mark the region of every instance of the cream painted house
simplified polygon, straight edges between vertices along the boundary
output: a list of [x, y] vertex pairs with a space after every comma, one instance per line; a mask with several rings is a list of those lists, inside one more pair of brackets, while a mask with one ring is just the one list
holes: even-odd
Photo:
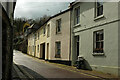
[[[33, 33], [28, 36], [28, 54], [32, 55], [33, 53], [34, 55], [34, 56], [45, 60], [61, 62], [65, 62], [66, 64], [70, 64], [71, 60], [70, 62], [70, 54], [71, 56], [70, 51], [70, 9], [66, 10], [55, 15], [51, 17], [50, 18], [50, 19], [45, 22], [43, 26], [39, 26], [41, 27]], [[33, 45], [34, 43], [34, 47], [32, 47]]]
[[[33, 44], [33, 49], [29, 48], [28, 49], [28, 54], [33, 54], [33, 56], [46, 60], [53, 61], [62, 62], [66, 62], [66, 64], [70, 64], [72, 60], [72, 65], [76, 64], [76, 60], [80, 57], [84, 58], [85, 62], [85, 65], [86, 69], [99, 71], [120, 76], [120, 54], [119, 56], [120, 50], [120, 43], [119, 45], [120, 38], [120, 34], [119, 36], [120, 30], [119, 28], [120, 24], [120, 2], [74, 2], [70, 4], [70, 9], [67, 10], [53, 16], [47, 21], [46, 21], [44, 25], [40, 27], [37, 31], [29, 35], [32, 39], [31, 40], [29, 36], [28, 43], [28, 47]], [[33, 50], [34, 53], [30, 53], [32, 52], [29, 50]], [[33, 37], [35, 39], [32, 41]]]
[[120, 76], [120, 47], [119, 43], [120, 39], [120, 17], [120, 2], [75, 2], [71, 4], [72, 11], [71, 9], [71, 34], [72, 32], [71, 39], [71, 46], [72, 57], [71, 55], [72, 60], [72, 64], [74, 65], [76, 60], [79, 58], [77, 57], [83, 57], [85, 60], [85, 65], [87, 69], [101, 71], [107, 73], [113, 74], [119, 76]]
[[32, 56], [35, 56], [35, 40], [34, 33], [31, 33], [28, 37], [28, 47], [27, 51], [29, 51], [27, 53]]

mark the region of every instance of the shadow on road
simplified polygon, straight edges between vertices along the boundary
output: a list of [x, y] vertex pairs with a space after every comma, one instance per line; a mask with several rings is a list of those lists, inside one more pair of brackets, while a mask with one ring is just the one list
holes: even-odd
[[[23, 78], [20, 80], [91, 80], [91, 78], [45, 78], [39, 74], [32, 70], [22, 65], [17, 65], [20, 70], [27, 78]], [[94, 79], [96, 78], [93, 79], [92, 77], [92, 80], [101, 80], [99, 79]], [[32, 78], [29, 78], [30, 75]], [[26, 73], [27, 71], [27, 75]], [[29, 74], [29, 75], [28, 76], [28, 74]]]
[[27, 78], [23, 78], [20, 80], [48, 80], [42, 76], [34, 71], [22, 65], [16, 65], [19, 69]]

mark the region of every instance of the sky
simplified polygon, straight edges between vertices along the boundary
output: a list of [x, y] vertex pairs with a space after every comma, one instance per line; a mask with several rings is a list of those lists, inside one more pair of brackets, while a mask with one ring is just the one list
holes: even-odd
[[41, 17], [45, 15], [47, 15], [51, 16], [56, 14], [60, 12], [61, 11], [63, 11], [67, 9], [71, 1], [72, 2], [75, 0], [58, 0], [60, 1], [56, 0], [28, 0], [30, 1], [26, 0], [17, 0], [14, 14], [14, 18], [23, 18], [32, 19], [36, 19]]

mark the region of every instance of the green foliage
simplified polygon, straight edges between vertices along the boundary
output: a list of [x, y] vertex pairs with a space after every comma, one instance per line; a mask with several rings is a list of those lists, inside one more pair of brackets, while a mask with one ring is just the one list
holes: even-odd
[[27, 20], [24, 18], [16, 18], [13, 23], [14, 24], [13, 31], [14, 31], [13, 33], [14, 35], [13, 34], [14, 37], [18, 36], [22, 33], [23, 27], [23, 26]]
[[34, 20], [32, 19], [20, 18], [16, 18], [13, 23], [14, 23], [13, 26], [14, 24], [13, 32], [14, 30], [13, 34], [14, 40], [13, 38], [14, 43], [13, 44], [14, 48], [21, 51], [26, 53], [27, 51], [27, 41], [25, 39], [27, 38], [20, 39], [22, 38], [18, 37], [24, 34], [23, 31], [23, 27], [26, 22], [28, 22], [31, 26], [32, 24], [36, 24], [40, 26], [41, 26], [51, 17], [46, 15], [45, 15], [42, 17], [38, 18]]
[[23, 26], [27, 21], [30, 25], [34, 23], [40, 25], [38, 26], [42, 26], [50, 17], [51, 16], [43, 15], [45, 16], [35, 19], [36, 20], [32, 19], [20, 18], [16, 18], [13, 23], [14, 25], [13, 32], [14, 30], [14, 37], [18, 36], [24, 33], [22, 32], [23, 30]]

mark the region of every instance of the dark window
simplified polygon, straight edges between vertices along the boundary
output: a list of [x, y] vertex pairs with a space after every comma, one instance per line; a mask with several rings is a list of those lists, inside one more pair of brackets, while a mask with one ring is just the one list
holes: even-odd
[[56, 42], [56, 51], [55, 58], [60, 58], [61, 50], [61, 42]]
[[77, 58], [79, 55], [79, 35], [77, 36], [75, 36], [76, 42], [76, 47], [77, 51], [76, 49], [77, 53]]
[[101, 2], [97, 1], [96, 4], [96, 17], [97, 17], [103, 14], [103, 2]]
[[103, 53], [104, 43], [104, 35], [103, 30], [98, 31], [94, 32], [94, 52], [99, 53]]
[[45, 36], [46, 29], [45, 31], [45, 26], [43, 29], [43, 33]]
[[38, 46], [38, 54], [39, 52], [39, 44]]
[[50, 25], [49, 23], [47, 30], [47, 37], [51, 36], [50, 35]]
[[79, 23], [80, 23], [80, 7], [79, 7], [75, 9], [75, 25]]
[[57, 25], [56, 30], [57, 34], [59, 32], [61, 32], [61, 19], [58, 19], [56, 22], [56, 27]]

